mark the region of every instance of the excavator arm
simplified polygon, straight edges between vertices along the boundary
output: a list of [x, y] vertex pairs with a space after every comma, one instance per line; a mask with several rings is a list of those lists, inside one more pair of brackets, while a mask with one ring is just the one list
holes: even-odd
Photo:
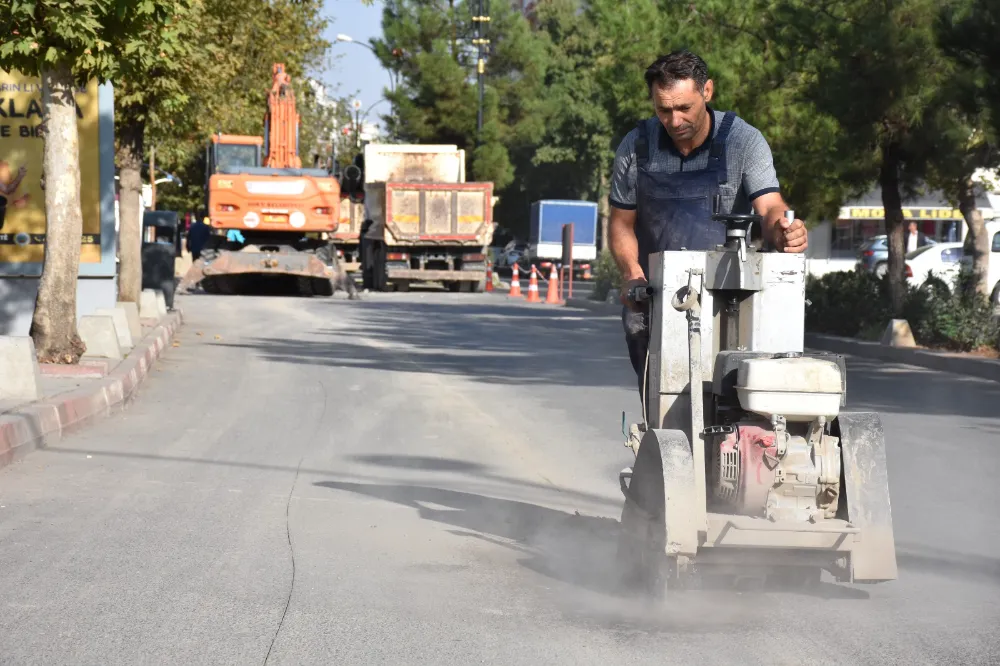
[[299, 127], [299, 116], [296, 110], [295, 98], [290, 76], [286, 73], [284, 64], [273, 64], [273, 74], [272, 85], [268, 98], [268, 108], [264, 121], [265, 131], [264, 166], [271, 168], [301, 168], [301, 160], [298, 153]]

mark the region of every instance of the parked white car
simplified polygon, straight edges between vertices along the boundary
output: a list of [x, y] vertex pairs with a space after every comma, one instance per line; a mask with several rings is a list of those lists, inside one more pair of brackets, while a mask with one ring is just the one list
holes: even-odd
[[[985, 227], [991, 252], [989, 252], [987, 279], [990, 287], [991, 299], [994, 306], [1000, 306], [1000, 220], [994, 220], [986, 223]], [[970, 271], [972, 267], [972, 255], [963, 256], [962, 263]]]
[[953, 288], [961, 270], [961, 263], [963, 256], [963, 244], [959, 242], [950, 242], [923, 246], [905, 255], [906, 275], [908, 283], [914, 287], [920, 287], [932, 273], [935, 278], [942, 279], [949, 288]]

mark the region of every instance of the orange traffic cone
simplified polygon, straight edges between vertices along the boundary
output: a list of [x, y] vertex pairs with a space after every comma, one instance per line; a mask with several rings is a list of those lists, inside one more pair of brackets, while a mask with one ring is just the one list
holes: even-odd
[[528, 290], [526, 301], [532, 303], [540, 303], [541, 301], [538, 288], [537, 274], [535, 265], [532, 265], [531, 273]]
[[591, 267], [590, 264], [585, 264], [583, 268], [583, 273], [582, 280], [588, 280], [592, 279]]
[[559, 292], [559, 276], [555, 264], [552, 263], [548, 283], [547, 294], [545, 302], [548, 304], [562, 304]]
[[487, 262], [487, 266], [485, 282], [485, 292], [493, 292], [493, 268], [491, 262]]
[[519, 279], [519, 268], [515, 263], [512, 273], [511, 285], [509, 293], [510, 297], [522, 298], [523, 296], [520, 288]]

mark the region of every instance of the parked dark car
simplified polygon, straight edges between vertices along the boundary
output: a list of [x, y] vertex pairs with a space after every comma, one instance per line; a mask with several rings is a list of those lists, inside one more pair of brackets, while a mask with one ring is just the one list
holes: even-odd
[[[871, 272], [881, 278], [886, 274], [888, 263], [888, 254], [887, 235], [883, 234], [871, 237], [862, 243], [858, 250], [858, 260], [857, 265], [860, 270]], [[927, 240], [929, 245], [933, 245], [937, 242], [929, 238]]]

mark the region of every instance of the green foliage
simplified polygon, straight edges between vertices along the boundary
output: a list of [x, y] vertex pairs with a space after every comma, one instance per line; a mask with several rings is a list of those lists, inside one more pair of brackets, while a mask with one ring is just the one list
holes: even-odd
[[492, 181], [499, 191], [512, 183], [515, 175], [509, 151], [537, 135], [539, 119], [533, 112], [534, 99], [540, 94], [544, 67], [544, 52], [523, 16], [505, 3], [492, 3], [487, 31], [491, 53], [486, 71], [487, 89], [484, 95], [483, 135], [477, 143], [478, 92], [476, 87], [477, 49], [470, 43], [476, 36], [475, 14], [478, 4], [453, 0], [386, 0], [383, 12], [383, 39], [373, 41], [373, 46], [385, 66], [400, 73], [400, 85], [389, 96], [396, 116], [385, 118], [392, 133], [402, 142], [453, 144], [465, 149], [470, 159], [470, 176], [477, 180]]
[[592, 299], [605, 302], [611, 289], [621, 289], [623, 285], [621, 274], [609, 250], [603, 248], [598, 257], [593, 273], [594, 285], [594, 289]]
[[805, 324], [806, 330], [849, 337], [860, 337], [871, 339], [878, 336], [891, 317], [887, 309], [888, 296], [886, 282], [867, 272], [853, 271], [828, 273], [819, 278], [809, 276], [806, 286], [807, 307]]
[[[967, 288], [964, 283], [971, 278], [964, 274], [955, 289], [949, 289], [940, 279], [929, 279], [918, 288], [908, 287], [902, 317], [908, 321], [918, 344], [929, 347], [960, 351], [971, 351], [986, 347], [996, 347], [1000, 341], [1000, 328], [993, 317], [992, 308], [987, 298]], [[875, 340], [879, 338], [893, 317], [887, 280], [878, 278], [866, 271], [831, 272], [819, 278], [809, 278], [806, 287], [806, 330], [813, 332]]]
[[127, 122], [145, 122], [149, 113], [160, 113], [168, 116], [184, 112], [188, 98], [187, 92], [195, 77], [190, 65], [192, 55], [199, 46], [199, 19], [202, 12], [202, 0], [168, 0], [170, 1], [129, 3], [128, 9], [114, 14], [104, 27], [112, 48], [119, 56], [118, 69], [115, 82], [116, 120]]
[[1000, 31], [1000, 5], [994, 0], [960, 0], [943, 3], [940, 10], [938, 26], [941, 44], [947, 55], [954, 59], [957, 66], [962, 69], [967, 77], [965, 83], [976, 94], [976, 102], [985, 105], [991, 119], [987, 123], [995, 133], [1000, 133], [1000, 75], [1000, 40], [996, 39]]
[[[195, 47], [184, 61], [186, 96], [183, 110], [151, 117], [147, 129], [147, 144], [156, 143], [158, 167], [178, 174], [185, 185], [181, 188], [172, 185], [158, 189], [159, 208], [198, 212], [204, 205], [205, 147], [211, 134], [217, 132], [261, 136], [274, 63], [283, 63], [296, 86], [297, 100], [306, 95], [307, 115], [309, 102], [304, 80], [306, 70], [322, 68], [324, 56], [329, 45], [322, 35], [328, 23], [322, 18], [323, 0], [199, 0], [201, 7], [196, 19], [198, 36], [193, 40]], [[304, 156], [313, 146], [302, 143]]]
[[971, 274], [963, 273], [955, 289], [951, 291], [941, 283], [937, 286], [912, 291], [907, 304], [907, 316], [915, 337], [920, 344], [956, 351], [969, 351], [987, 347], [997, 348], [1000, 337], [1000, 327], [993, 317], [993, 307], [987, 297], [969, 288], [967, 283], [972, 279]]
[[40, 76], [43, 71], [67, 67], [75, 82], [82, 84], [94, 77], [103, 83], [117, 75], [119, 61], [105, 27], [120, 16], [127, 14], [128, 3], [122, 0], [8, 0], [0, 5], [0, 30], [4, 40], [0, 44], [0, 68], [20, 71], [31, 76]]

